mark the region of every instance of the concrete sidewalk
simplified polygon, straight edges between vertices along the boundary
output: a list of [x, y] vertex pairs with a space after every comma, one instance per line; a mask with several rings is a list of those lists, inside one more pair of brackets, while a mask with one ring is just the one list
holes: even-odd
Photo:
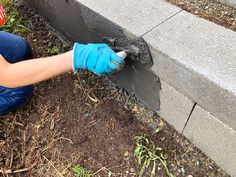
[[218, 1], [229, 6], [231, 6], [235, 8], [236, 8], [236, 0], [216, 0]]
[[139, 63], [133, 63], [127, 66], [123, 72], [112, 78], [119, 84], [135, 94], [142, 101], [150, 108], [155, 110], [181, 133], [191, 140], [193, 143], [214, 160], [232, 176], [236, 176], [236, 169], [234, 164], [236, 164], [236, 109], [236, 33], [230, 30], [203, 19], [199, 18], [161, 0], [141, 0], [137, 2], [136, 0], [112, 0], [101, 0], [97, 1], [93, 0], [79, 0], [75, 1], [53, 0], [45, 2], [42, 0], [24, 0], [29, 4], [36, 9], [51, 22], [54, 27], [71, 40], [85, 42], [102, 42], [103, 37], [113, 37], [131, 39], [141, 35], [146, 41], [150, 47], [154, 62], [152, 67], [148, 68]]

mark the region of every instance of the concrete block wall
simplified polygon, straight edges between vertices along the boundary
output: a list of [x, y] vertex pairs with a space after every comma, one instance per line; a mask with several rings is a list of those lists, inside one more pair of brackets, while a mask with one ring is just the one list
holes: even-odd
[[183, 134], [198, 147], [201, 149], [204, 149], [204, 152], [213, 159], [221, 166], [225, 167], [227, 163], [227, 168], [232, 176], [235, 176], [236, 172], [235, 163], [236, 165], [236, 131], [230, 127], [225, 124], [217, 118], [199, 106], [196, 106], [194, 110], [188, 123], [188, 126], [184, 129]]
[[175, 127], [176, 130], [181, 133], [184, 129], [188, 120], [192, 110], [195, 105], [195, 103], [174, 88], [169, 85], [165, 82], [161, 80], [161, 85], [162, 85], [160, 93], [160, 110], [158, 111], [159, 115], [160, 115], [165, 118], [165, 120]]
[[236, 164], [235, 157], [231, 157], [236, 153], [236, 138], [235, 134], [236, 126], [236, 39], [236, 33], [218, 25], [197, 17], [169, 4], [163, 0], [112, 0], [52, 0], [48, 1], [42, 0], [24, 0], [25, 3], [34, 8], [52, 24], [59, 32], [72, 41], [89, 42], [102, 42], [104, 37], [115, 37], [119, 38], [132, 39], [138, 36], [142, 36], [146, 41], [150, 48], [154, 61], [154, 65], [150, 68], [145, 67], [141, 63], [133, 62], [128, 63], [125, 69], [120, 73], [111, 78], [121, 86], [136, 94], [137, 98], [150, 108], [156, 111], [180, 132], [188, 138], [207, 155], [215, 161], [232, 176], [236, 176], [236, 172], [233, 164]]
[[232, 31], [208, 21], [204, 20], [186, 12], [182, 11], [167, 21], [144, 36], [144, 38], [150, 45], [151, 50], [155, 59], [153, 69], [158, 76], [180, 91], [217, 117], [219, 117], [226, 123], [236, 129], [236, 44], [236, 33]]

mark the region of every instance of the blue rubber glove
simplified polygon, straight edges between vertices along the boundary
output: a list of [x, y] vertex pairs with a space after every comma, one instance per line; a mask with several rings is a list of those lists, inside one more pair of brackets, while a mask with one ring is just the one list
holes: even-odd
[[86, 69], [91, 71], [98, 75], [106, 75], [111, 74], [117, 72], [122, 69], [125, 64], [124, 60], [117, 56], [115, 52], [106, 44], [89, 44], [85, 45], [83, 44], [75, 43], [73, 50], [74, 50], [73, 59], [73, 71], [77, 71], [81, 69]]

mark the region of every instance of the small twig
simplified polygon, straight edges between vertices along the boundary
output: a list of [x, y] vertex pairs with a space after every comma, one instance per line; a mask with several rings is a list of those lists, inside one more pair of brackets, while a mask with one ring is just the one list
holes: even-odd
[[81, 88], [86, 96], [92, 101], [96, 103], [99, 102], [99, 101], [95, 95], [94, 94], [92, 95], [96, 98], [93, 98], [88, 94], [92, 91], [90, 91], [87, 93], [84, 87], [83, 86], [83, 85], [79, 77], [78, 76], [78, 80], [81, 86]]
[[31, 168], [26, 168], [13, 171], [13, 173], [20, 173], [28, 171], [29, 171], [33, 168], [29, 167]]
[[109, 170], [105, 167], [100, 168], [97, 172], [96, 172], [93, 174], [94, 176], [100, 172], [105, 170], [105, 171]]
[[13, 160], [14, 156], [13, 151], [13, 149], [11, 149], [11, 153], [10, 164], [10, 168], [12, 168]]
[[29, 171], [33, 168], [34, 168], [34, 167], [37, 163], [38, 162], [35, 163], [30, 167], [25, 168], [12, 171], [14, 170], [10, 169], [0, 169], [0, 174], [6, 175], [11, 174], [21, 173]]
[[25, 161], [25, 159], [26, 151], [25, 153], [26, 149], [26, 134], [28, 127], [26, 127], [26, 129], [23, 134], [23, 140], [22, 153], [22, 163], [26, 162]]
[[5, 174], [11, 174], [12, 172], [12, 170], [10, 169], [0, 169], [0, 173], [3, 174], [7, 175]]
[[60, 140], [66, 140], [70, 142], [72, 145], [73, 143], [73, 141], [69, 139], [64, 137], [60, 137], [60, 138], [55, 139], [49, 144], [50, 145], [46, 147], [41, 151], [44, 153], [51, 148], [54, 144], [56, 142]]
[[124, 105], [128, 105], [126, 104], [128, 103], [131, 96], [132, 95], [128, 95], [128, 96]]
[[75, 158], [75, 160], [68, 164], [63, 170], [63, 171], [72, 167], [72, 165], [78, 161], [80, 157], [76, 157], [78, 158]]
[[98, 121], [94, 120], [93, 122], [88, 124], [86, 127], [86, 128], [90, 128], [96, 125], [96, 124], [101, 122], [101, 120]]
[[95, 103], [99, 102], [98, 101], [98, 99], [97, 98], [93, 98], [89, 95], [87, 93], [87, 96], [89, 99]]
[[60, 177], [64, 177], [54, 165], [47, 157], [43, 156], [43, 157], [54, 169], [59, 175]]
[[69, 141], [71, 145], [72, 143], [73, 145], [73, 141], [71, 139], [63, 137], [60, 137], [58, 140], [62, 139], [63, 140]]

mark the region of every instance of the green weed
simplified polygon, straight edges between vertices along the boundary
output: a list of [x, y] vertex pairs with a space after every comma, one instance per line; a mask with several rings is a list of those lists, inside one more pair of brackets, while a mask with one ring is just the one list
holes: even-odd
[[61, 53], [61, 49], [59, 47], [55, 46], [53, 46], [53, 47], [48, 49], [48, 53], [51, 55], [56, 55]]
[[14, 8], [11, 0], [3, 0], [3, 4], [6, 11], [7, 17], [7, 19], [5, 23], [0, 29], [2, 31], [8, 32], [16, 34], [24, 34], [29, 30], [25, 27], [24, 22], [24, 20], [23, 19], [16, 9]]
[[6, 6], [12, 3], [12, 0], [2, 0], [2, 4], [5, 6]]
[[88, 170], [82, 167], [78, 166], [74, 166], [72, 169], [74, 174], [77, 176], [75, 177], [92, 177], [93, 176], [91, 171]]
[[174, 177], [174, 176], [170, 171], [168, 168], [168, 165], [167, 156], [166, 156], [162, 153], [162, 149], [155, 145], [153, 141], [149, 140], [148, 136], [147, 135], [143, 135], [141, 136], [137, 136], [136, 138], [136, 142], [135, 155], [138, 160], [138, 163], [142, 166], [140, 172], [139, 177], [142, 177], [147, 169], [152, 165], [151, 177], [157, 176], [156, 175], [156, 174], [158, 162], [162, 162], [161, 163], [164, 167], [169, 177]]

